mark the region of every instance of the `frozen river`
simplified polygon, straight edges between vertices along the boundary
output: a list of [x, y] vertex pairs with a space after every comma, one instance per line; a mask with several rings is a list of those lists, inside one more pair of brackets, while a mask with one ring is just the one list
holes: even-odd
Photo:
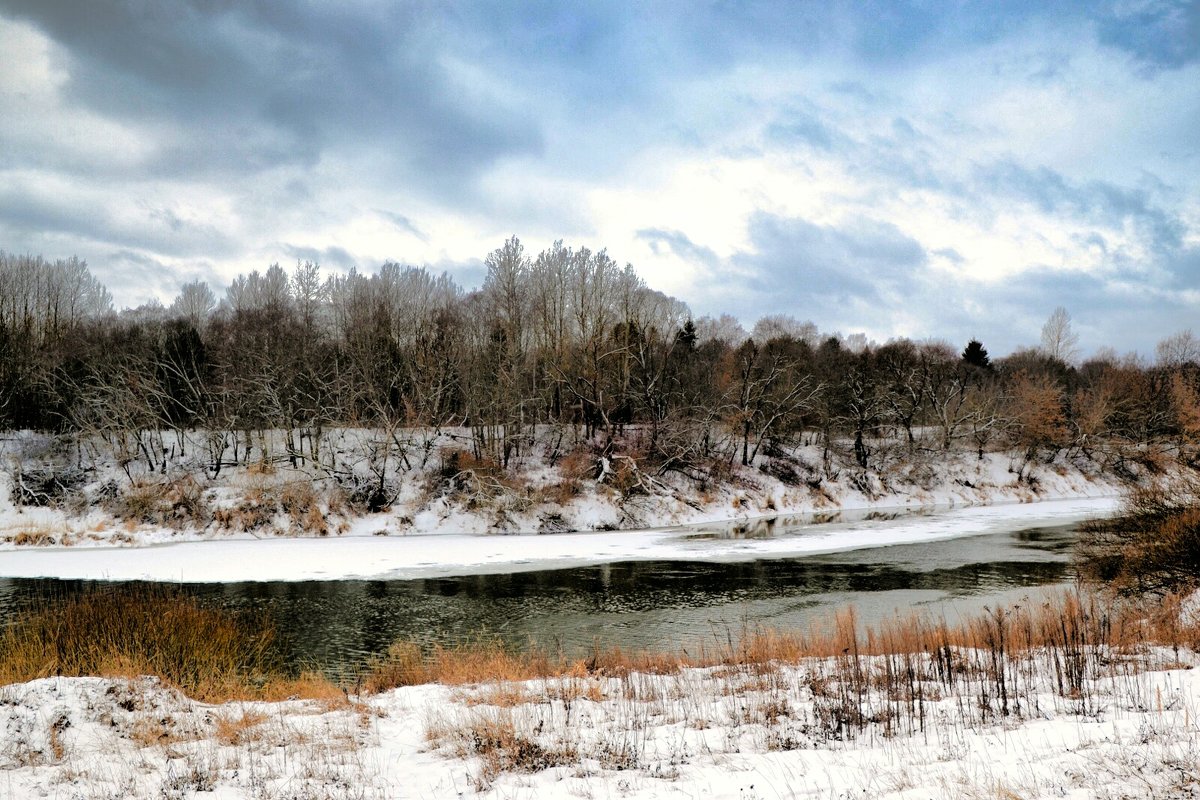
[[[876, 621], [899, 611], [924, 610], [954, 619], [989, 603], [1015, 601], [1072, 581], [1070, 554], [1079, 520], [1110, 511], [1113, 503], [1094, 499], [897, 514], [846, 514], [831, 518], [791, 518], [651, 532], [490, 537], [443, 535], [416, 537], [194, 543], [146, 548], [22, 551], [0, 554], [0, 604], [1, 616], [39, 596], [78, 593], [102, 577], [106, 584], [150, 577], [166, 581], [177, 564], [174, 583], [206, 604], [269, 612], [298, 660], [336, 672], [349, 671], [399, 638], [450, 643], [488, 632], [520, 645], [530, 641], [579, 653], [596, 644], [655, 649], [728, 639], [756, 626], [803, 627], [828, 621], [834, 609], [853, 604], [864, 622]], [[291, 563], [301, 574], [279, 575], [280, 563]], [[205, 558], [214, 558], [212, 575], [203, 580]], [[323, 563], [311, 554], [323, 548], [329, 554]], [[39, 573], [36, 564], [58, 565]], [[269, 579], [246, 580], [247, 572]]]

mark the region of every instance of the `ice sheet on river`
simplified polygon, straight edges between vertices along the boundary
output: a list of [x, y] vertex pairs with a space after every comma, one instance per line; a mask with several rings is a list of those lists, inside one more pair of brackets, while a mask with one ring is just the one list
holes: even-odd
[[638, 560], [725, 561], [781, 558], [952, 538], [1071, 523], [1112, 512], [1118, 502], [1112, 498], [1077, 498], [1026, 504], [1004, 504], [885, 515], [874, 513], [853, 518], [849, 512], [832, 521], [779, 518], [772, 528], [764, 521], [642, 531], [529, 535], [452, 535], [378, 536], [310, 539], [214, 540], [129, 548], [25, 548], [0, 554], [0, 577], [211, 582], [334, 580], [350, 578], [398, 579], [522, 571]]

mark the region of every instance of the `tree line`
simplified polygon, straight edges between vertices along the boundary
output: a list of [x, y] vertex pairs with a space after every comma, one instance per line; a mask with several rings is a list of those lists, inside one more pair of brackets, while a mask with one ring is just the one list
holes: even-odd
[[209, 437], [213, 472], [238, 459], [239, 443], [267, 430], [284, 432], [284, 458], [320, 460], [324, 433], [334, 427], [370, 428], [384, 449], [410, 428], [466, 430], [475, 454], [505, 466], [537, 444], [536, 431], [550, 425], [571, 441], [603, 449], [630, 446], [659, 470], [692, 474], [707, 463], [761, 463], [799, 442], [842, 453], [866, 471], [913, 453], [1014, 448], [1030, 459], [1051, 458], [1064, 450], [1116, 461], [1149, 442], [1178, 448], [1200, 437], [1200, 349], [1188, 331], [1163, 341], [1155, 365], [1103, 353], [1076, 365], [1069, 315], [1059, 308], [1047, 323], [1041, 345], [994, 360], [978, 340], [959, 348], [940, 341], [867, 342], [864, 336], [828, 335], [790, 316], [765, 316], [748, 334], [732, 316], [694, 318], [685, 304], [649, 287], [630, 265], [620, 266], [605, 252], [554, 244], [533, 256], [514, 236], [486, 257], [487, 276], [479, 289], [467, 292], [448, 275], [390, 262], [375, 272], [324, 275], [317, 264], [301, 261], [290, 272], [277, 265], [236, 278], [220, 298], [203, 282], [186, 283], [170, 307], [154, 303], [116, 314], [110, 295], [79, 259], [59, 261], [0, 253], [0, 429], [37, 429], [110, 443], [118, 458], [157, 467], [173, 432], [202, 431]]

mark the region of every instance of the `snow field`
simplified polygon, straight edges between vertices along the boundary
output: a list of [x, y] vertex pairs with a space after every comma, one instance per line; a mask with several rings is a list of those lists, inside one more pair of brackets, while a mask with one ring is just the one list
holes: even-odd
[[433, 798], [473, 796], [500, 798], [761, 798], [1154, 798], [1195, 796], [1200, 755], [1200, 680], [1193, 657], [1147, 648], [1135, 656], [1097, 651], [1087, 659], [1080, 689], [1061, 691], [1050, 649], [1018, 655], [1006, 667], [1011, 683], [1004, 714], [987, 652], [954, 651], [959, 662], [952, 689], [928, 655], [913, 656], [918, 700], [907, 689], [909, 676], [890, 674], [904, 658], [834, 656], [797, 663], [686, 669], [673, 674], [580, 675], [526, 682], [406, 687], [362, 698], [212, 705], [192, 701], [152, 679], [52, 678], [0, 688], [0, 796], [15, 798], [211, 797], [217, 800], [240, 798]]

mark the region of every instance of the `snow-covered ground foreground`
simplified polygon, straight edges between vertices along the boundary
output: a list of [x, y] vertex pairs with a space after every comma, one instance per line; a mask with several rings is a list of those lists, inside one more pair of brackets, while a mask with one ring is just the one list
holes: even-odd
[[[1050, 655], [1014, 661], [1004, 713], [993, 680], [965, 669], [955, 678], [934, 679], [929, 656], [918, 656], [920, 699], [879, 688], [883, 665], [864, 663], [870, 678], [856, 690], [842, 683], [855, 669], [840, 659], [812, 660], [793, 667], [715, 667], [665, 675], [588, 676], [462, 687], [424, 685], [356, 699], [208, 705], [193, 701], [151, 679], [51, 678], [0, 688], [0, 798], [29, 798], [390, 798], [695, 798], [739, 800], [778, 798], [1192, 798], [1200, 788], [1200, 674], [1189, 663], [1160, 671], [1138, 671], [1121, 660], [1088, 659], [1082, 691], [1058, 691]], [[1174, 654], [1164, 651], [1149, 655], [1167, 667]]]
[[314, 538], [218, 539], [132, 547], [24, 547], [0, 554], [0, 577], [207, 582], [326, 580], [353, 578], [383, 578], [398, 579], [533, 570], [635, 560], [729, 561], [787, 557], [944, 539], [1071, 523], [1112, 512], [1118, 502], [1112, 497], [1087, 497], [1038, 502], [937, 509], [892, 515], [844, 513], [836, 522], [799, 519], [752, 520], [733, 525], [616, 532], [493, 536], [460, 534], [355, 536]]

